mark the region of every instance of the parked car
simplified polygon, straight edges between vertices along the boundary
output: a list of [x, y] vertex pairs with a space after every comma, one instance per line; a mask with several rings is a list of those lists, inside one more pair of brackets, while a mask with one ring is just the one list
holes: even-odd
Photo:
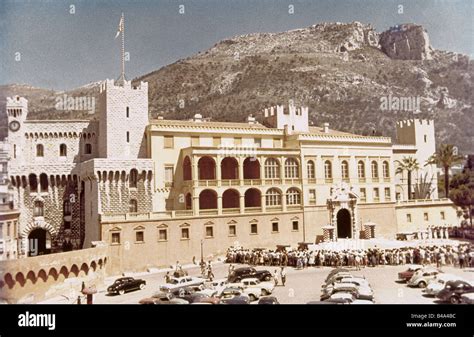
[[168, 291], [170, 292], [180, 288], [189, 287], [200, 286], [205, 282], [204, 278], [184, 276], [186, 277], [182, 277], [176, 278], [174, 277], [170, 279], [170, 282], [160, 286], [160, 290], [165, 292]]
[[145, 298], [139, 301], [139, 304], [170, 304], [170, 302], [174, 297], [175, 296], [171, 293], [157, 292], [150, 297]]
[[271, 273], [269, 271], [265, 270], [256, 270], [255, 268], [251, 267], [242, 267], [234, 270], [229, 276], [228, 280], [230, 283], [234, 283], [239, 282], [243, 279], [246, 278], [256, 278], [260, 280], [261, 281], [270, 281], [273, 277]]
[[233, 298], [239, 296], [248, 296], [244, 294], [243, 289], [238, 287], [228, 287], [224, 289], [219, 296], [221, 303], [225, 304], [226, 303]]
[[433, 279], [428, 283], [427, 287], [423, 289], [423, 292], [427, 295], [432, 296], [436, 296], [445, 286], [446, 282], [453, 281], [459, 281], [464, 280], [459, 277], [459, 276], [451, 274], [440, 273]]
[[[340, 272], [335, 274], [327, 280], [325, 284], [323, 284], [323, 287], [325, 287], [328, 285], [329, 285], [340, 282], [342, 279], [353, 278], [357, 278], [351, 274], [347, 272]], [[361, 277], [356, 277], [359, 278]]]
[[408, 282], [414, 274], [417, 271], [423, 268], [423, 266], [421, 265], [410, 265], [405, 271], [398, 273], [398, 279], [399, 281]]
[[135, 279], [131, 277], [123, 277], [114, 281], [114, 283], [107, 288], [107, 292], [110, 294], [117, 294], [122, 295], [126, 292], [134, 290], [143, 289], [144, 289], [146, 285], [146, 281], [141, 279]]
[[264, 296], [259, 299], [258, 304], [268, 304], [273, 305], [280, 304], [277, 299], [276, 297], [272, 296]]
[[467, 293], [462, 295], [461, 298], [461, 303], [468, 304], [474, 304], [474, 292], [472, 293]]
[[474, 292], [474, 287], [471, 283], [464, 281], [450, 281], [446, 283], [444, 288], [437, 294], [437, 298], [444, 302], [449, 302], [453, 304], [460, 303], [461, 297], [465, 294]]
[[250, 301], [252, 302], [258, 300], [260, 297], [262, 292], [262, 288], [259, 286], [252, 285], [248, 283], [247, 282], [245, 286], [240, 282], [241, 283], [230, 283], [229, 286], [235, 288], [241, 289], [241, 293], [249, 297]]
[[411, 287], [413, 287], [426, 288], [426, 287], [431, 280], [435, 279], [438, 274], [443, 273], [439, 270], [434, 268], [422, 268], [415, 272], [408, 282], [407, 285]]
[[326, 284], [332, 276], [341, 272], [347, 272], [348, 274], [349, 270], [345, 268], [336, 268], [332, 270], [331, 271], [326, 278], [325, 280]]
[[225, 304], [234, 305], [243, 305], [250, 304], [249, 296], [241, 295], [240, 296], [236, 296], [226, 301]]
[[220, 304], [220, 300], [218, 297], [205, 295], [205, 294], [196, 293], [195, 295], [197, 295], [193, 300], [191, 303], [192, 304]]
[[371, 287], [367, 279], [359, 277], [347, 277], [336, 281], [330, 285], [333, 285], [337, 283], [351, 283], [357, 285], [355, 286], [371, 288]]
[[211, 282], [205, 282], [202, 289], [197, 292], [202, 293], [212, 297], [217, 295], [221, 293], [223, 289], [225, 289], [228, 285], [228, 280], [226, 279], [216, 279], [218, 280], [214, 280]]
[[275, 286], [274, 282], [265, 282], [267, 281], [261, 282], [259, 279], [255, 278], [244, 278], [241, 282], [237, 283], [234, 283], [234, 285], [240, 286], [244, 288], [244, 289], [249, 288], [260, 288], [260, 295], [264, 296], [272, 294], [273, 290], [274, 290]]
[[321, 300], [325, 300], [335, 293], [342, 292], [352, 294], [355, 298], [360, 299], [369, 300], [373, 300], [373, 292], [370, 288], [362, 286], [358, 286], [354, 284], [350, 283], [337, 283], [332, 286], [328, 286], [327, 288], [323, 289], [321, 296]]
[[368, 300], [358, 299], [355, 295], [351, 293], [341, 292], [337, 292], [333, 294], [332, 294], [330, 298], [326, 299], [325, 302], [327, 302], [335, 304], [373, 304], [373, 301]]

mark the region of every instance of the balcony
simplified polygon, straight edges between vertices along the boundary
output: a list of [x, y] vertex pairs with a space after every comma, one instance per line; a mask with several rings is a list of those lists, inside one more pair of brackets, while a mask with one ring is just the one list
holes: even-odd
[[244, 179], [244, 185], [249, 186], [260, 186], [262, 184], [262, 180], [260, 179]]
[[383, 180], [384, 178], [384, 182], [389, 183], [390, 181], [390, 177], [384, 177]]
[[314, 178], [308, 178], [307, 181], [308, 184], [316, 184], [316, 179]]
[[282, 184], [282, 180], [278, 178], [267, 178], [263, 180], [263, 184], [266, 185], [280, 185]]
[[325, 183], [330, 184], [328, 183], [333, 183], [333, 178], [325, 178]]
[[202, 187], [217, 186], [218, 181], [216, 180], [198, 180], [198, 186]]
[[287, 208], [288, 211], [296, 210], [300, 210], [301, 209], [301, 205], [288, 205]]
[[240, 208], [226, 208], [222, 209], [222, 214], [239, 214], [240, 212]]
[[239, 186], [240, 184], [240, 180], [238, 179], [224, 179], [226, 180], [221, 180], [221, 186]]
[[262, 211], [262, 208], [260, 207], [247, 207], [246, 209], [245, 207], [244, 213], [258, 213]]
[[192, 216], [193, 214], [193, 210], [176, 210], [175, 213], [176, 216]]
[[342, 177], [342, 181], [348, 183], [350, 182], [350, 179], [347, 177], [343, 178]]
[[285, 179], [284, 180], [284, 184], [289, 185], [300, 185], [302, 182], [300, 178], [287, 178]]
[[359, 177], [358, 181], [359, 179], [359, 183], [366, 183], [366, 178], [365, 177], [363, 178]]
[[216, 209], [205, 209], [203, 210], [199, 210], [199, 214], [202, 215], [218, 215], [218, 210]]
[[381, 181], [380, 180], [379, 177], [372, 177], [372, 181], [373, 183], [377, 183]]

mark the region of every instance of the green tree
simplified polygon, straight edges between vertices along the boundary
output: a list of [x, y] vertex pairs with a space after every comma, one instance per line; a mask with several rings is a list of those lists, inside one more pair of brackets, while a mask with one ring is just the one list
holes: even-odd
[[449, 171], [452, 166], [459, 163], [463, 160], [462, 156], [455, 154], [454, 146], [450, 144], [441, 144], [437, 151], [428, 159], [425, 165], [435, 164], [443, 169], [444, 173], [444, 184], [445, 194], [448, 198], [449, 194]]
[[468, 216], [470, 220], [470, 224], [472, 227], [472, 218], [474, 207], [474, 170], [469, 168], [467, 164], [462, 173], [456, 174], [452, 179], [450, 185], [451, 190], [449, 194], [449, 198], [453, 201], [454, 204], [460, 207], [467, 212]]
[[420, 168], [417, 159], [412, 157], [405, 157], [400, 161], [401, 160], [396, 160], [397, 165], [396, 174], [403, 174], [404, 171], [407, 171], [407, 176], [408, 196], [409, 201], [412, 197], [412, 192], [411, 194], [412, 186], [412, 172], [417, 170]]

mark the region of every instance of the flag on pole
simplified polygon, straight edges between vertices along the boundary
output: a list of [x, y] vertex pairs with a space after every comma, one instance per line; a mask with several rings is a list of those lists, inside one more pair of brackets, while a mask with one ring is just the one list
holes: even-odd
[[119, 24], [118, 30], [116, 34], [115, 39], [121, 34], [119, 33], [122, 33], [124, 29], [124, 19], [123, 14], [122, 14]]

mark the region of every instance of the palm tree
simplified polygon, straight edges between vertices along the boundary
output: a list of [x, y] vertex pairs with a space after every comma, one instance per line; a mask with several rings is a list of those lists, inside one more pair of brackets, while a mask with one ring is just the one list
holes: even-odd
[[398, 165], [396, 170], [396, 174], [403, 174], [404, 171], [407, 171], [407, 175], [408, 195], [408, 199], [409, 201], [412, 197], [411, 188], [412, 188], [411, 184], [412, 180], [412, 172], [417, 170], [420, 168], [417, 159], [412, 157], [404, 157], [401, 161], [399, 160], [395, 160]]
[[433, 154], [427, 161], [425, 165], [435, 164], [438, 166], [443, 168], [444, 172], [444, 180], [445, 194], [447, 198], [449, 194], [449, 171], [452, 166], [462, 161], [463, 157], [459, 155], [455, 154], [454, 146], [450, 144], [441, 144], [436, 153]]

